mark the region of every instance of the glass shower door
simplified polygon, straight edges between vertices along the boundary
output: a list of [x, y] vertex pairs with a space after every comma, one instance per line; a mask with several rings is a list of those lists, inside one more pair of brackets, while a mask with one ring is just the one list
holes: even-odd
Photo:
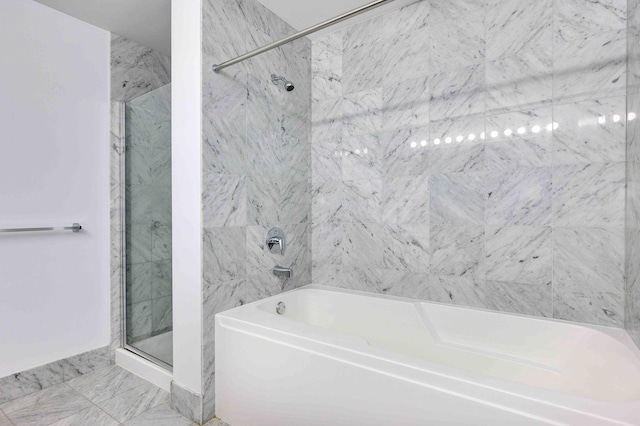
[[172, 340], [171, 212], [171, 86], [167, 85], [127, 102], [125, 106], [125, 258], [126, 265], [125, 322], [127, 347], [167, 366], [172, 366]]

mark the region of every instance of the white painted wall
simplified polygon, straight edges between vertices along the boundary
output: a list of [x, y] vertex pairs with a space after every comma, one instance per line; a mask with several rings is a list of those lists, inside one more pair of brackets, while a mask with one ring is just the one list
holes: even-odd
[[202, 191], [201, 142], [201, 0], [181, 0], [172, 4], [172, 207], [173, 311], [174, 382], [198, 394], [202, 394], [202, 276], [201, 195]]
[[109, 33], [29, 0], [3, 0], [0, 4], [0, 140], [0, 228], [42, 226], [67, 226], [76, 220], [85, 227], [81, 233], [40, 233], [0, 236], [0, 377], [109, 344], [109, 54]]

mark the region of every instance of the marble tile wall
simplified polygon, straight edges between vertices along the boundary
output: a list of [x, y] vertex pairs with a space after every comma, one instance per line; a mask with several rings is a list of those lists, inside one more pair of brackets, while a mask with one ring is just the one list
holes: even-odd
[[[308, 39], [302, 39], [226, 69], [218, 74], [212, 73], [212, 66], [295, 32], [289, 25], [255, 0], [206, 0], [202, 2], [203, 96], [203, 188], [202, 201], [203, 237], [203, 299], [204, 325], [202, 418], [206, 421], [214, 415], [214, 316], [218, 312], [294, 288], [311, 283], [311, 175], [310, 171], [311, 147], [311, 44]], [[284, 257], [266, 252], [264, 244], [268, 230], [275, 225], [285, 231], [287, 247]], [[294, 82], [295, 90], [289, 93], [271, 82], [271, 74], [281, 75]], [[293, 268], [293, 278], [285, 280], [274, 276], [271, 271], [276, 264]]]
[[627, 294], [625, 310], [625, 326], [629, 334], [640, 348], [640, 222], [640, 120], [638, 116], [640, 112], [640, 0], [628, 0], [628, 32], [627, 101], [627, 111], [628, 115], [626, 144], [627, 150], [627, 167], [626, 171], [627, 181], [626, 216], [626, 262]]
[[[110, 237], [111, 241], [111, 340], [112, 358], [116, 349], [122, 346], [122, 330], [121, 317], [123, 308], [121, 291], [122, 283], [122, 259], [124, 235], [123, 222], [123, 200], [125, 196], [125, 186], [122, 178], [124, 165], [123, 159], [125, 135], [124, 126], [125, 115], [124, 103], [170, 83], [170, 58], [112, 32], [111, 40], [111, 173]], [[152, 324], [153, 309], [143, 310], [142, 323]], [[161, 323], [166, 316], [158, 315], [159, 312], [167, 312], [167, 309], [156, 309], [156, 322]], [[168, 272], [164, 269], [157, 268], [153, 271], [158, 274], [163, 270], [163, 277]], [[166, 294], [166, 279], [161, 287]], [[164, 172], [165, 182], [167, 177]], [[159, 160], [159, 155], [155, 160]]]
[[169, 84], [140, 96], [126, 103], [125, 110], [126, 145], [125, 150], [125, 197], [127, 201], [125, 210], [126, 282], [127, 343], [131, 344], [143, 339], [172, 330], [171, 228], [171, 85]]
[[625, 113], [627, 0], [522, 1], [518, 0], [423, 0], [312, 41], [312, 258], [314, 283], [526, 314], [623, 328], [625, 291]]
[[128, 101], [171, 82], [171, 61], [169, 57], [117, 34], [111, 32], [111, 101]]

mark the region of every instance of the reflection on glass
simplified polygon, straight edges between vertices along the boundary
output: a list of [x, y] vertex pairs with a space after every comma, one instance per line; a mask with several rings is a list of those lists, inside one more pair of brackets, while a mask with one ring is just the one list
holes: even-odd
[[172, 316], [171, 243], [172, 239], [171, 204], [171, 86], [167, 85], [125, 103], [125, 204], [126, 276], [126, 344], [168, 364], [172, 365]]

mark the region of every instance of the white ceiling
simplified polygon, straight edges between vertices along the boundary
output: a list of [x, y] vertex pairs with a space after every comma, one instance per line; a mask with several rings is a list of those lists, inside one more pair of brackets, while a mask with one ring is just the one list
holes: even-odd
[[[171, 0], [34, 0], [40, 3], [101, 28], [121, 35], [160, 52], [169, 55], [171, 46]], [[258, 0], [264, 5], [299, 31], [366, 4], [373, 0]], [[389, 10], [398, 8], [418, 0], [396, 0], [370, 12], [348, 20], [310, 36], [311, 38], [349, 26]]]
[[40, 3], [98, 27], [118, 34], [165, 54], [170, 56], [171, 38], [171, 0], [35, 0]]

